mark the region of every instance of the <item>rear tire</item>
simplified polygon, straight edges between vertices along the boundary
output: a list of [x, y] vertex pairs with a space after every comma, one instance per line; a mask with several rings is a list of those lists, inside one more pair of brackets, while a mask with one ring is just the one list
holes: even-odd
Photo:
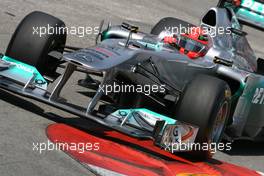
[[[181, 101], [176, 116], [177, 120], [192, 124], [198, 126], [199, 128], [195, 143], [203, 145], [203, 143], [211, 144], [212, 143], [218, 143], [221, 139], [226, 123], [228, 119], [230, 108], [230, 100], [231, 92], [228, 84], [224, 81], [214, 77], [205, 75], [199, 75], [189, 84]], [[212, 153], [211, 150], [195, 150], [190, 153], [199, 159], [208, 159], [212, 157]], [[222, 117], [220, 114], [222, 111]]]
[[[27, 15], [20, 23], [16, 29], [11, 39], [6, 51], [6, 55], [12, 58], [16, 59], [20, 61], [36, 67], [42, 74], [52, 74], [56, 69], [59, 63], [59, 60], [49, 57], [48, 54], [49, 52], [54, 50], [58, 51], [62, 53], [64, 48], [60, 47], [66, 44], [66, 33], [61, 29], [65, 27], [64, 22], [57, 18], [45, 13], [36, 11]], [[44, 34], [40, 37], [40, 27], [45, 28], [48, 32], [48, 24], [50, 28], [57, 29], [58, 33], [50, 31], [50, 34], [47, 32]], [[38, 29], [38, 34], [34, 29]]]
[[167, 29], [173, 30], [171, 29], [174, 28], [178, 28], [178, 30], [179, 30], [181, 26], [188, 29], [189, 28], [194, 27], [196, 26], [185, 21], [181, 20], [177, 18], [169, 17], [167, 17], [162, 19], [152, 28], [151, 33], [151, 34], [158, 35], [163, 31]]

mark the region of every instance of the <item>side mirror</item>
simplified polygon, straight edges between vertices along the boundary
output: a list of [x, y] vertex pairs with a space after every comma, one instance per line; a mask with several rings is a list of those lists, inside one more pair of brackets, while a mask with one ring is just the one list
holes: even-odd
[[258, 67], [257, 72], [260, 74], [264, 75], [264, 59], [260, 58], [259, 57], [257, 61]]
[[235, 28], [231, 28], [231, 32], [237, 35], [242, 36], [243, 36], [243, 37], [247, 35], [247, 33], [241, 30]]
[[139, 29], [139, 27], [131, 25], [127, 23], [123, 22], [121, 26], [125, 29], [126, 29], [134, 33], [137, 33]]

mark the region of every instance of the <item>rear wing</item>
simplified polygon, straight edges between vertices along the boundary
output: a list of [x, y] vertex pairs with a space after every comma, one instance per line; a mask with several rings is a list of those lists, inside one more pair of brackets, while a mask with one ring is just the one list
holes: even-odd
[[218, 4], [219, 8], [220, 7], [232, 8], [241, 24], [244, 24], [258, 29], [264, 31], [264, 0], [220, 0]]

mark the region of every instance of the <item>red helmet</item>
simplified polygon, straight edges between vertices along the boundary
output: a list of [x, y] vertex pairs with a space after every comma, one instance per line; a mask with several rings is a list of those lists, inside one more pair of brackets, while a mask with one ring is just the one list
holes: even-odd
[[186, 54], [189, 58], [194, 59], [199, 57], [203, 57], [206, 53], [208, 51], [209, 37], [204, 30], [200, 27], [192, 27], [190, 33], [181, 34], [178, 40], [179, 40], [178, 43], [180, 49], [179, 50], [181, 53]]
[[184, 33], [177, 37], [176, 36], [172, 37], [166, 37], [164, 38], [164, 42], [170, 44], [174, 44], [178, 47], [180, 52], [183, 54], [187, 55], [189, 58], [194, 59], [199, 57], [203, 57], [207, 52], [209, 48], [208, 46], [209, 42], [209, 37], [204, 30], [200, 27], [192, 27], [190, 33]]
[[232, 3], [236, 6], [240, 6], [241, 4], [241, 0], [233, 0]]

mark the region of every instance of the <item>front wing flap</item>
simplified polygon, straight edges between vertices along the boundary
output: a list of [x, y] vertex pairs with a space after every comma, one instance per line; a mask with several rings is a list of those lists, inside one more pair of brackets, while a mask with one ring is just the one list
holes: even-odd
[[48, 83], [38, 71], [35, 67], [32, 66], [21, 62], [9, 57], [5, 56], [4, 56], [0, 59], [0, 63], [2, 66], [0, 70], [0, 76], [14, 81], [25, 86], [35, 86], [46, 91]]

